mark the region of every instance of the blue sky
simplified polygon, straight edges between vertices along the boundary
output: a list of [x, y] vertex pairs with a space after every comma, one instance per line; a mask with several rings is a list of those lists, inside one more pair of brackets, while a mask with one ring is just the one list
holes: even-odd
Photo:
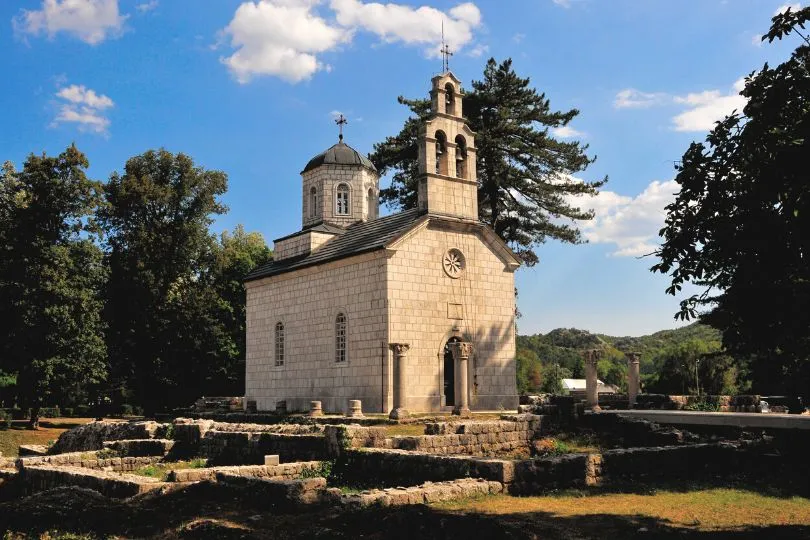
[[395, 98], [427, 96], [430, 77], [442, 68], [437, 55], [441, 20], [454, 53], [450, 68], [467, 84], [480, 77], [486, 58], [513, 58], [515, 70], [548, 96], [554, 109], [580, 108], [581, 115], [558, 137], [585, 141], [599, 160], [580, 177], [591, 180], [609, 175], [611, 180], [598, 198], [580, 203], [597, 211], [597, 220], [582, 227], [589, 244], [574, 246], [551, 242], [539, 247], [540, 264], [518, 270], [520, 333], [545, 332], [557, 327], [576, 327], [618, 335], [639, 335], [674, 326], [677, 300], [664, 294], [666, 279], [647, 271], [655, 260], [636, 256], [654, 249], [665, 206], [674, 193], [673, 166], [693, 140], [701, 140], [713, 121], [745, 103], [738, 93], [741, 78], [768, 62], [785, 60], [796, 43], [759, 44], [758, 35], [767, 31], [772, 14], [790, 3], [780, 0], [484, 0], [472, 2], [429, 1], [375, 4], [361, 0], [41, 0], [5, 1], [0, 4], [0, 67], [4, 75], [0, 94], [2, 159], [20, 164], [29, 152], [57, 153], [73, 142], [90, 157], [92, 178], [105, 179], [131, 156], [158, 146], [190, 154], [202, 166], [227, 172], [230, 183], [225, 202], [231, 210], [215, 222], [217, 232], [239, 224], [264, 234], [268, 242], [300, 228], [300, 171], [310, 158], [337, 141], [332, 115], [338, 110], [347, 116], [346, 141], [362, 152], [400, 128], [408, 112]]

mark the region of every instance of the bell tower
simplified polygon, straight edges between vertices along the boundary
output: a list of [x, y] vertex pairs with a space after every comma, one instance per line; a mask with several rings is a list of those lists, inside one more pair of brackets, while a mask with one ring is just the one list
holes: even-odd
[[418, 207], [432, 214], [443, 215], [478, 221], [475, 134], [467, 125], [462, 115], [462, 103], [461, 82], [450, 70], [445, 72], [432, 78], [431, 101], [431, 114], [423, 127], [418, 144]]

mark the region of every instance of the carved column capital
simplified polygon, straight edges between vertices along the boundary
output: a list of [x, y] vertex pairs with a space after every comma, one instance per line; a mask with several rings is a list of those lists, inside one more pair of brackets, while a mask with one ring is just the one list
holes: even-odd
[[583, 355], [586, 363], [595, 365], [602, 356], [604, 352], [600, 349], [591, 349], [583, 351]]
[[640, 359], [641, 353], [637, 352], [625, 352], [625, 355], [628, 360], [629, 363], [639, 363]]
[[473, 351], [473, 347], [472, 343], [468, 342], [455, 342], [450, 344], [449, 344], [451, 352], [453, 356], [454, 360], [468, 360], [471, 355]]
[[396, 357], [402, 357], [406, 356], [409, 350], [410, 346], [408, 343], [392, 343], [388, 346], [393, 352]]

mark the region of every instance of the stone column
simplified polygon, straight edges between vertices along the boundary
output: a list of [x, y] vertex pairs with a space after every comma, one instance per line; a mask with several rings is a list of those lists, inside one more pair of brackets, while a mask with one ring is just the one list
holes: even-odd
[[347, 417], [354, 418], [360, 418], [364, 417], [362, 410], [362, 404], [361, 400], [348, 400], [348, 408]]
[[314, 417], [318, 417], [323, 416], [322, 405], [322, 401], [311, 401], [309, 416]]
[[637, 396], [639, 392], [640, 378], [640, 353], [636, 352], [628, 352], [625, 353], [628, 360], [628, 394], [629, 408], [633, 408], [636, 403]]
[[389, 415], [390, 419], [400, 419], [409, 416], [409, 413], [405, 407], [406, 383], [406, 359], [407, 353], [410, 347], [408, 343], [393, 343], [389, 345], [394, 354], [395, 371], [394, 382], [394, 406]]
[[459, 386], [458, 384], [459, 393], [456, 397], [456, 405], [452, 414], [464, 417], [471, 416], [468, 401], [469, 392], [468, 369], [468, 362], [473, 348], [472, 343], [466, 342], [457, 342], [449, 344], [454, 360], [458, 364], [458, 368]]
[[588, 350], [584, 352], [585, 362], [586, 388], [586, 407], [595, 412], [602, 411], [598, 404], [597, 364], [601, 351], [595, 349], [593, 350]]

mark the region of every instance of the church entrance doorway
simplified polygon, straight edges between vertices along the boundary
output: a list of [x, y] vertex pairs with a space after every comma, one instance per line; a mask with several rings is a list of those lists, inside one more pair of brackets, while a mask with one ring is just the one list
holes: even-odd
[[444, 349], [444, 354], [443, 387], [445, 398], [445, 406], [455, 406], [455, 362], [450, 347], [451, 343], [459, 342], [461, 340], [456, 337], [452, 337], [446, 342]]

